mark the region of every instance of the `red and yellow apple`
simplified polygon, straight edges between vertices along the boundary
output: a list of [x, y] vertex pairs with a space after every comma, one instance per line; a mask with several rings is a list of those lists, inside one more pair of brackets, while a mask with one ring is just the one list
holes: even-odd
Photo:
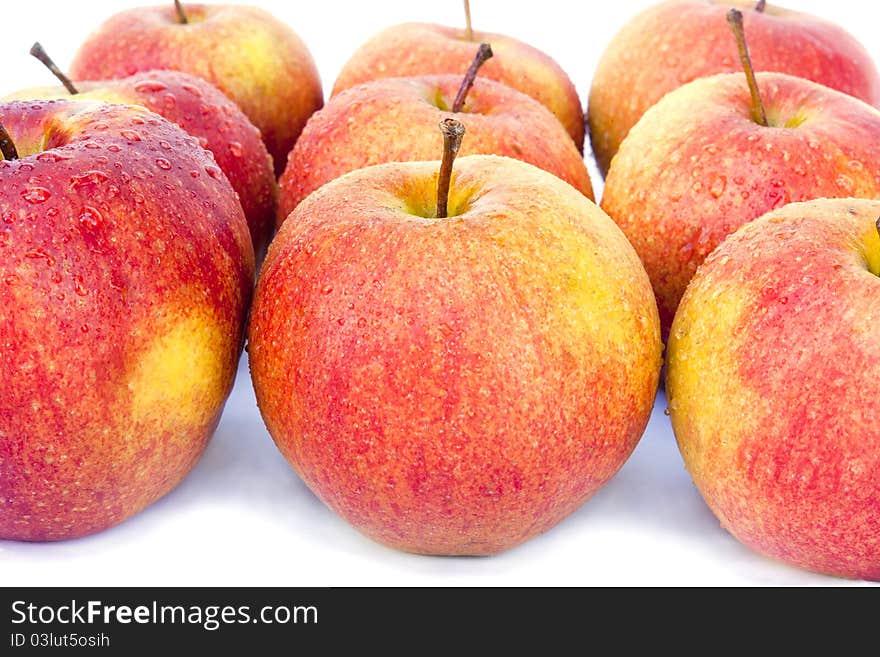
[[182, 23], [171, 1], [159, 6], [130, 9], [112, 16], [81, 46], [69, 71], [74, 80], [98, 80], [127, 77], [136, 73], [157, 69], [173, 69], [193, 74], [210, 82], [238, 105], [260, 131], [269, 153], [273, 156], [277, 175], [282, 172], [288, 154], [310, 115], [323, 105], [323, 93], [318, 73], [308, 49], [292, 29], [263, 10], [250, 6], [183, 4], [188, 23]]
[[588, 113], [591, 138], [598, 165], [603, 174], [607, 172], [613, 157], [628, 133], [645, 112], [668, 93], [693, 80], [720, 73], [741, 71], [735, 43], [731, 38], [725, 15], [730, 7], [740, 7], [743, 11], [755, 70], [784, 73], [808, 79], [856, 97], [873, 105], [880, 103], [880, 76], [869, 54], [853, 37], [837, 25], [809, 15], [769, 5], [762, 11], [755, 10], [757, 3], [751, 0], [718, 1], [714, 0], [667, 0], [646, 10], [631, 20], [612, 40], [602, 57], [593, 78]]
[[[280, 180], [279, 222], [283, 222], [291, 211], [312, 192], [324, 184], [353, 170], [386, 162], [431, 160], [438, 154], [437, 139], [433, 127], [445, 116], [452, 116], [451, 108], [462, 81], [461, 74], [380, 80], [363, 84], [340, 93], [311, 119], [290, 156], [287, 168]], [[592, 200], [591, 181], [582, 157], [565, 131], [548, 110], [532, 98], [496, 82], [478, 78], [468, 94], [461, 111], [453, 115], [466, 125], [468, 133], [462, 147], [462, 154], [493, 154], [514, 157], [544, 169], [565, 180]]]
[[180, 128], [141, 107], [74, 101], [0, 103], [0, 120], [18, 151], [18, 159], [0, 159], [0, 369], [0, 539], [39, 541], [78, 537], [110, 527], [148, 506], [174, 488], [196, 463], [218, 422], [236, 372], [254, 270], [254, 256], [244, 215], [231, 185], [208, 153]]
[[463, 74], [471, 62], [477, 45], [482, 42], [489, 42], [496, 56], [481, 68], [481, 77], [499, 82], [530, 96], [545, 106], [558, 118], [574, 141], [579, 151], [583, 151], [585, 132], [583, 110], [576, 88], [562, 68], [548, 55], [525, 43], [505, 35], [473, 31], [468, 39], [466, 30], [433, 24], [407, 23], [390, 27], [377, 34], [359, 48], [344, 66], [334, 85], [333, 95], [362, 83], [383, 78], [446, 74]]
[[576, 509], [617, 472], [639, 440], [651, 412], [659, 376], [661, 347], [657, 314], [648, 279], [633, 249], [613, 222], [578, 191], [547, 172], [515, 159], [472, 155], [458, 160], [451, 178], [447, 218], [437, 218], [438, 162], [392, 163], [356, 170], [321, 187], [298, 206], [272, 243], [257, 286], [249, 330], [250, 367], [259, 406], [272, 438], [309, 487], [332, 509], [367, 536], [391, 546], [416, 553], [483, 555], [511, 548], [551, 528]]
[[672, 423], [686, 465], [697, 487], [724, 527], [749, 547], [789, 564], [832, 575], [880, 581], [880, 281], [880, 238], [877, 231], [880, 202], [848, 199], [791, 204], [741, 228], [710, 255], [692, 281], [682, 301], [670, 336], [667, 366], [667, 392]]
[[[255, 251], [261, 253], [274, 230], [277, 194], [272, 160], [263, 143], [259, 132], [237, 106], [206, 81], [188, 74], [172, 71], [150, 71], [117, 80], [93, 81], [76, 81], [77, 99], [141, 105], [177, 124], [199, 141], [200, 145], [212, 152], [217, 162], [238, 194], [247, 219]], [[6, 97], [6, 100], [70, 98], [69, 91], [60, 86], [26, 89]]]
[[702, 78], [671, 93], [646, 113], [621, 146], [607, 177], [601, 206], [625, 232], [645, 265], [656, 293], [665, 336], [688, 282], [704, 259], [725, 237], [744, 224], [787, 203], [825, 197], [880, 198], [880, 112], [857, 99], [802, 79], [775, 73], [758, 73], [757, 78], [769, 125], [765, 127], [753, 119], [747, 78], [741, 73]]

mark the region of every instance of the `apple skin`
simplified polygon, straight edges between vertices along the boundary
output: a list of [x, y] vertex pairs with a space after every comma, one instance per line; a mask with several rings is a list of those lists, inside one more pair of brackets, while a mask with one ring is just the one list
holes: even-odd
[[854, 96], [876, 107], [880, 101], [880, 76], [869, 54], [857, 40], [839, 26], [816, 17], [768, 5], [763, 13], [754, 11], [755, 1], [718, 2], [701, 0], [672, 0], [657, 4], [636, 16], [615, 36], [601, 58], [593, 79], [589, 100], [588, 119], [593, 149], [600, 170], [604, 175], [624, 138], [645, 112], [668, 93], [693, 80], [721, 73], [742, 71], [736, 44], [725, 16], [731, 7], [740, 7], [744, 16], [745, 30], [755, 70], [783, 73], [810, 80]]
[[214, 85], [239, 106], [260, 131], [269, 153], [273, 156], [276, 174], [282, 173], [287, 156], [310, 115], [323, 105], [323, 92], [318, 72], [307, 47], [289, 27], [261, 9], [249, 6], [184, 4], [190, 24], [180, 25], [172, 2], [160, 6], [131, 9], [112, 16], [80, 47], [69, 71], [74, 80], [98, 80], [127, 77], [136, 73], [157, 69], [179, 70], [201, 77]]
[[769, 214], [739, 230], [710, 255], [688, 288], [674, 323], [668, 349], [667, 388], [672, 424], [687, 468], [706, 501], [726, 529], [747, 546], [773, 558], [820, 573], [880, 581], [880, 337], [880, 242], [875, 225], [880, 213], [878, 201], [838, 199], [792, 204]]
[[552, 58], [538, 49], [511, 37], [493, 33], [475, 32], [471, 41], [465, 39], [465, 30], [436, 24], [406, 23], [390, 27], [377, 34], [359, 48], [344, 66], [334, 84], [333, 96], [355, 85], [382, 78], [446, 74], [464, 75], [474, 58], [480, 43], [489, 42], [495, 55], [480, 68], [480, 76], [506, 85], [538, 100], [558, 118], [573, 139], [579, 151], [583, 152], [585, 133], [583, 110], [576, 88], [568, 76]]
[[880, 112], [854, 98], [802, 79], [771, 72], [756, 75], [771, 126], [763, 127], [752, 120], [750, 96], [744, 74], [726, 74], [698, 80], [671, 93], [646, 113], [621, 146], [607, 177], [601, 205], [627, 235], [645, 265], [657, 295], [663, 331], [667, 333], [682, 294], [698, 266], [723, 239], [745, 223], [787, 203], [822, 198], [880, 198]]
[[434, 219], [439, 162], [389, 163], [355, 171], [325, 185], [300, 204], [273, 240], [257, 286], [249, 331], [250, 366], [260, 411], [278, 447], [311, 489], [332, 509], [369, 537], [404, 551], [427, 554], [484, 555], [506, 550], [549, 529], [575, 510], [613, 476], [634, 449], [649, 419], [659, 379], [661, 343], [655, 305], [646, 273], [623, 235], [595, 205], [559, 178], [521, 161], [493, 156], [468, 156], [455, 161], [447, 219]]
[[21, 160], [0, 162], [0, 370], [4, 373], [0, 394], [0, 539], [46, 541], [73, 538], [106, 529], [145, 508], [175, 487], [196, 463], [217, 424], [234, 379], [253, 282], [254, 256], [244, 215], [229, 182], [206, 151], [178, 127], [141, 107], [74, 101], [0, 103], [0, 118], [18, 147]]
[[[202, 147], [212, 152], [218, 165], [226, 175], [240, 199], [249, 227], [255, 251], [260, 254], [265, 248], [274, 229], [277, 200], [277, 189], [272, 160], [261, 139], [260, 133], [239, 108], [208, 82], [188, 74], [175, 71], [151, 71], [116, 80], [94, 81], [77, 81], [77, 99], [141, 105], [175, 123], [197, 139]], [[73, 98], [62, 85], [22, 90], [3, 100], [58, 99]]]
[[[380, 80], [353, 87], [332, 98], [328, 105], [311, 118], [289, 158], [288, 165], [280, 181], [279, 225], [303, 199], [320, 186], [353, 170], [376, 164], [398, 161], [426, 161], [439, 157], [441, 149], [435, 128], [444, 117], [453, 116], [450, 110], [462, 81], [462, 76], [445, 75]], [[532, 98], [494, 81], [477, 79], [470, 91], [461, 112], [453, 115], [465, 125], [467, 132], [459, 154], [492, 154], [514, 157], [549, 171], [572, 185], [592, 200], [593, 194], [590, 178], [582, 157], [563, 128], [546, 108]]]

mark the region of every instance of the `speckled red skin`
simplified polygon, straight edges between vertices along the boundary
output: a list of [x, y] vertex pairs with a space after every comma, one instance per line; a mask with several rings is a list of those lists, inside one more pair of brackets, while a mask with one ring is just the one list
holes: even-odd
[[[757, 75], [771, 127], [760, 126], [750, 116], [750, 97], [744, 74], [726, 74], [698, 80], [673, 92], [648, 111], [623, 144], [609, 171], [601, 206], [625, 232], [644, 263], [656, 291], [665, 338], [682, 294], [698, 266], [723, 239], [742, 225], [789, 202], [841, 197], [880, 198], [880, 112], [856, 99], [805, 80], [781, 74], [763, 73]], [[791, 119], [803, 120], [796, 128], [781, 128]]]
[[250, 365], [260, 410], [278, 447], [313, 491], [353, 526], [379, 542], [415, 553], [486, 555], [508, 549], [554, 526], [596, 492], [622, 466], [644, 430], [653, 404], [660, 368], [659, 324], [648, 280], [633, 250], [613, 223], [580, 193], [545, 171], [509, 158], [470, 156], [456, 160], [447, 219], [432, 219], [439, 163], [394, 163], [358, 170], [323, 186], [298, 206], [272, 243], [259, 280], [249, 330]]
[[[0, 538], [36, 541], [67, 539], [109, 528], [147, 506], [175, 487], [194, 465], [212, 433], [233, 382], [253, 275], [253, 252], [241, 208], [225, 176], [194, 138], [160, 117], [139, 107], [65, 101], [0, 103], [0, 119], [18, 146], [22, 160], [0, 162], [0, 367]], [[162, 412], [132, 424], [130, 378], [173, 312], [204, 318], [223, 340], [209, 347], [221, 355], [216, 407], [197, 409], [204, 422], [170, 432]]]
[[323, 92], [318, 72], [308, 49], [292, 29], [261, 9], [245, 6], [184, 3], [190, 24], [180, 25], [173, 3], [167, 2], [159, 6], [137, 8], [121, 12], [108, 19], [79, 49], [69, 70], [73, 79], [96, 80], [127, 77], [135, 73], [158, 69], [180, 70], [200, 77], [213, 84], [238, 105], [260, 131], [269, 153], [273, 156], [276, 174], [282, 173], [287, 156], [310, 115], [323, 105]]
[[[274, 231], [277, 196], [277, 188], [272, 160], [263, 143], [259, 131], [233, 102], [204, 79], [176, 71], [149, 71], [117, 80], [91, 81], [76, 81], [80, 99], [95, 99], [110, 102], [139, 104], [175, 123], [197, 139], [201, 146], [211, 151], [239, 197], [247, 219], [255, 252], [262, 253]], [[6, 99], [70, 98], [63, 86], [25, 90]]]
[[766, 216], [735, 233], [708, 258], [685, 295], [669, 346], [668, 391], [673, 424], [686, 464], [703, 496], [727, 529], [753, 549], [796, 566], [834, 575], [880, 581], [880, 323], [880, 242], [875, 225], [880, 214], [880, 202], [845, 199], [793, 204]]
[[502, 34], [475, 32], [471, 41], [466, 40], [464, 29], [432, 24], [406, 23], [390, 27], [377, 34], [359, 48], [346, 63], [334, 84], [333, 95], [364, 82], [383, 78], [446, 74], [463, 75], [473, 60], [480, 42], [490, 42], [495, 56], [481, 67], [480, 76], [506, 85], [534, 98], [550, 110], [565, 127], [579, 151], [583, 152], [585, 133], [583, 110], [576, 88], [566, 73], [550, 56], [523, 42]]
[[880, 75], [868, 52], [846, 30], [819, 18], [769, 5], [763, 14], [754, 11], [754, 0], [720, 2], [701, 0], [672, 0], [657, 4], [635, 17], [615, 36], [602, 56], [594, 76], [590, 93], [588, 115], [592, 145], [601, 173], [606, 173], [615, 154], [629, 131], [645, 112], [668, 93], [693, 80], [721, 73], [742, 71], [735, 41], [726, 20], [726, 12], [734, 5], [743, 10], [745, 29], [753, 64], [757, 71], [779, 72], [808, 79], [856, 97], [876, 107], [880, 102]]
[[[333, 98], [324, 109], [312, 116], [290, 156], [286, 170], [280, 180], [279, 226], [300, 202], [320, 186], [353, 170], [381, 163], [401, 161], [426, 161], [439, 158], [442, 148], [437, 127], [440, 121], [453, 115], [450, 110], [462, 81], [462, 76], [446, 75], [377, 80], [349, 89]], [[593, 196], [590, 178], [582, 157], [565, 131], [544, 106], [528, 96], [493, 81], [477, 79], [460, 113], [454, 114], [467, 130], [460, 154], [494, 154], [522, 160], [548, 171], [568, 182], [592, 200]]]

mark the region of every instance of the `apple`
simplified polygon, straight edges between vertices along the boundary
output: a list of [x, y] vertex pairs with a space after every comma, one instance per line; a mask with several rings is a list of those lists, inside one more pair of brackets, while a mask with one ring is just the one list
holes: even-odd
[[[499, 83], [467, 76], [442, 75], [377, 80], [353, 87], [332, 98], [327, 106], [313, 116], [290, 155], [287, 168], [280, 180], [279, 225], [299, 203], [320, 186], [353, 170], [386, 162], [432, 160], [437, 154], [436, 136], [425, 126], [434, 126], [444, 117], [453, 114], [466, 125], [468, 132], [463, 154], [498, 154], [523, 160], [548, 171], [569, 183], [592, 200], [593, 194], [589, 175], [582, 157], [564, 129], [546, 108], [532, 98]], [[465, 99], [456, 113], [453, 100], [459, 95]]]
[[258, 131], [236, 105], [210, 84], [200, 78], [174, 71], [150, 71], [115, 80], [72, 82], [60, 72], [39, 44], [35, 44], [31, 53], [60, 75], [62, 86], [26, 89], [7, 96], [5, 100], [69, 98], [72, 93], [82, 99], [93, 99], [107, 102], [141, 105], [177, 124], [197, 139], [202, 146], [210, 150], [240, 198], [248, 223], [255, 251], [261, 254], [273, 232], [277, 198], [277, 189], [272, 161]]
[[747, 62], [747, 48], [743, 47], [748, 74], [723, 74], [698, 80], [672, 92], [647, 112], [624, 141], [609, 170], [601, 206], [624, 231], [645, 264], [657, 297], [665, 337], [680, 299], [691, 277], [707, 255], [737, 228], [771, 210], [791, 202], [827, 197], [880, 198], [880, 112], [858, 99], [800, 78], [777, 73], [757, 73], [754, 95], [750, 93], [750, 81], [755, 77]]
[[254, 256], [243, 211], [231, 186], [208, 153], [182, 129], [141, 107], [78, 101], [33, 101], [0, 103], [0, 120], [10, 139], [1, 139], [4, 158], [0, 163], [0, 346], [0, 539], [39, 541], [73, 538], [105, 529], [140, 511], [173, 489], [194, 466], [217, 424], [234, 379], [253, 278]]
[[880, 76], [869, 54], [851, 35], [836, 25], [809, 15], [753, 1], [669, 0], [647, 9], [627, 23], [611, 41], [601, 58], [593, 79], [589, 100], [588, 118], [593, 149], [601, 172], [605, 174], [625, 137], [646, 111], [670, 92], [693, 80], [725, 72], [740, 71], [735, 46], [730, 39], [724, 16], [731, 6], [743, 9], [756, 70], [785, 73], [808, 79], [851, 95], [873, 105], [880, 103]]
[[249, 329], [250, 367], [259, 407], [274, 441], [308, 486], [332, 509], [368, 537], [402, 550], [425, 554], [485, 555], [511, 548], [553, 527], [606, 483], [627, 459], [647, 424], [658, 383], [661, 347], [657, 314], [648, 279], [633, 249], [606, 215], [574, 188], [541, 169], [514, 159], [491, 156], [462, 157], [451, 174], [450, 144], [440, 173], [436, 162], [387, 163], [351, 172], [321, 187], [298, 206], [271, 245], [258, 281]]
[[502, 83], [539, 101], [557, 117], [574, 141], [579, 151], [583, 152], [585, 132], [583, 110], [575, 86], [564, 71], [550, 56], [527, 44], [506, 35], [475, 31], [471, 28], [468, 11], [468, 27], [464, 29], [424, 23], [408, 23], [392, 26], [377, 34], [360, 47], [343, 67], [334, 85], [333, 95], [365, 82], [383, 78], [446, 74], [459, 74], [467, 68], [473, 57], [474, 48], [481, 42], [490, 42], [496, 57], [481, 70], [482, 77]]
[[795, 566], [831, 575], [880, 581], [880, 332], [880, 239], [877, 232], [880, 201], [839, 199], [790, 204], [743, 227], [711, 254], [688, 287], [673, 325], [668, 351], [667, 388], [672, 424], [687, 468], [705, 500], [727, 530], [752, 549]]
[[127, 77], [139, 72], [157, 69], [173, 69], [193, 74], [210, 82], [236, 103], [261, 132], [268, 151], [273, 157], [277, 175], [282, 172], [288, 154], [310, 115], [323, 105], [323, 93], [317, 69], [306, 46], [289, 27], [261, 9], [246, 6], [187, 4], [177, 10], [169, 1], [165, 5], [127, 10], [112, 16], [81, 46], [69, 71], [74, 80], [98, 80]]

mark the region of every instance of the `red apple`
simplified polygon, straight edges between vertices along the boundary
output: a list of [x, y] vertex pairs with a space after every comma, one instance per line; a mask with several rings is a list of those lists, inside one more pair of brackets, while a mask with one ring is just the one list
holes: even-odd
[[254, 268], [254, 256], [244, 215], [229, 182], [206, 151], [178, 127], [141, 107], [73, 101], [0, 103], [0, 117], [19, 153], [5, 147], [0, 169], [0, 372], [0, 539], [55, 540], [87, 535], [118, 523], [170, 492], [194, 466], [215, 428], [234, 380]]
[[[659, 374], [661, 348], [656, 310], [647, 277], [634, 251], [608, 217], [574, 188], [543, 170], [510, 158], [471, 156], [457, 161], [454, 174], [438, 175], [438, 162], [384, 164], [352, 172], [321, 187], [298, 206], [272, 243], [258, 283], [249, 331], [250, 367], [260, 409], [275, 443], [310, 488], [329, 506], [364, 534], [391, 546], [416, 553], [482, 555], [506, 550], [551, 528], [576, 509], [614, 475], [634, 448], [650, 416]], [[448, 202], [437, 203], [438, 177], [449, 185]]]
[[69, 72], [74, 80], [98, 80], [127, 77], [136, 73], [156, 69], [173, 69], [193, 74], [210, 82], [238, 105], [260, 131], [267, 148], [274, 159], [276, 173], [281, 174], [288, 154], [310, 115], [323, 105], [323, 92], [316, 67], [305, 45], [290, 28], [263, 10], [249, 6], [184, 4], [187, 23], [183, 23], [170, 1], [161, 6], [136, 8], [119, 13], [107, 20], [80, 48]]
[[575, 86], [558, 64], [546, 54], [527, 44], [505, 35], [472, 31], [432, 24], [408, 23], [390, 27], [376, 35], [358, 49], [344, 66], [334, 85], [333, 95], [365, 82], [383, 78], [446, 74], [460, 74], [466, 70], [479, 43], [486, 42], [491, 44], [496, 56], [481, 69], [481, 76], [502, 83], [539, 101], [557, 117], [582, 153], [585, 133], [583, 110]]
[[880, 76], [869, 54], [852, 36], [836, 25], [812, 16], [769, 5], [759, 11], [754, 8], [762, 2], [739, 0], [725, 2], [700, 0], [668, 0], [646, 10], [631, 20], [613, 39], [601, 59], [594, 76], [590, 93], [588, 114], [592, 144], [600, 170], [606, 173], [624, 138], [645, 112], [668, 93], [693, 80], [719, 73], [741, 71], [735, 43], [730, 37], [725, 15], [731, 6], [743, 8], [755, 70], [779, 72], [805, 78], [854, 96], [873, 105], [880, 103]]
[[705, 257], [738, 227], [789, 202], [826, 197], [880, 198], [880, 112], [855, 98], [799, 78], [775, 73], [760, 73], [757, 78], [769, 125], [764, 126], [752, 116], [749, 88], [744, 74], [725, 74], [696, 81], [673, 92], [648, 111], [625, 140], [609, 171], [601, 206], [625, 232], [644, 263], [656, 292], [665, 336], [687, 284]]
[[[290, 156], [287, 168], [280, 180], [279, 222], [283, 221], [304, 198], [324, 184], [353, 170], [376, 164], [398, 161], [421, 161], [436, 158], [437, 140], [432, 128], [444, 117], [452, 115], [451, 109], [462, 81], [461, 74], [380, 80], [360, 85], [333, 97], [326, 107], [312, 117]], [[592, 189], [588, 172], [582, 158], [566, 132], [545, 107], [530, 97], [493, 81], [476, 79], [460, 112], [454, 114], [467, 126], [468, 135], [461, 154], [493, 154], [509, 156], [528, 162], [558, 176], [592, 199]]]
[[880, 331], [880, 239], [877, 232], [880, 202], [848, 199], [791, 204], [741, 228], [710, 255], [690, 284], [676, 316], [668, 348], [667, 391], [672, 422], [685, 463], [702, 495], [726, 529], [752, 549], [793, 565], [832, 575], [880, 581]]
[[[177, 124], [199, 141], [200, 145], [212, 152], [217, 162], [238, 194], [247, 219], [255, 250], [258, 254], [264, 249], [274, 229], [274, 219], [276, 211], [277, 191], [272, 162], [258, 131], [239, 108], [214, 87], [200, 78], [174, 71], [151, 71], [116, 80], [92, 81], [75, 81], [78, 99], [94, 99], [106, 102], [141, 105]], [[45, 99], [71, 97], [63, 86], [21, 90], [5, 99]]]

